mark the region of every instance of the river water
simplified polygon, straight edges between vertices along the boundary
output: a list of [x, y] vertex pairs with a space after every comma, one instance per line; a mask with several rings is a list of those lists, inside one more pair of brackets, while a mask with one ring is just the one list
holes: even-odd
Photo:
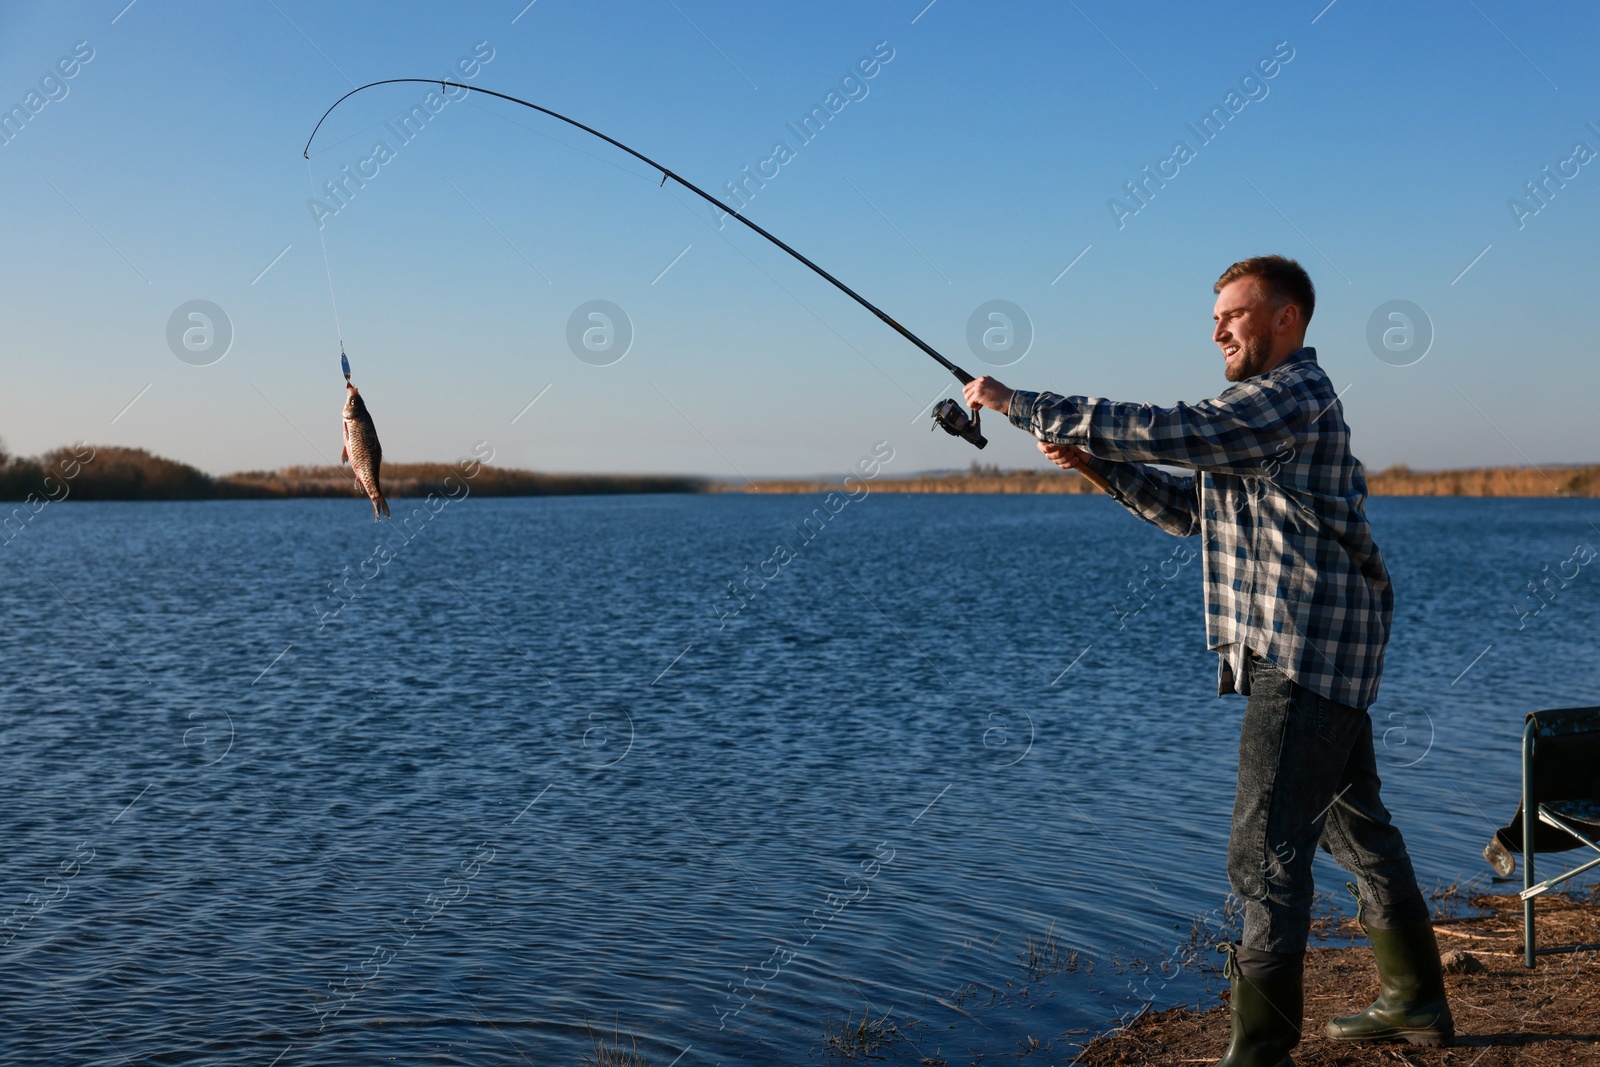
[[[1242, 698], [1215, 699], [1215, 657], [1204, 649], [1198, 569], [1178, 542], [1094, 497], [897, 496], [874, 492], [859, 499], [739, 495], [461, 500], [376, 528], [363, 501], [51, 504], [0, 548], [5, 588], [0, 723], [4, 849], [0, 1062], [19, 1063], [436, 1064], [578, 1063], [602, 1028], [657, 1066], [826, 1062], [826, 1030], [867, 1009], [900, 1036], [879, 1051], [892, 1063], [969, 1062], [1042, 1044], [1034, 1063], [1068, 1063], [1078, 1043], [1150, 998], [1160, 1007], [1209, 996], [1204, 978], [1173, 966], [1192, 930], [1226, 930], [1224, 854]], [[1600, 501], [1377, 499], [1368, 507], [1397, 586], [1395, 631], [1375, 720], [1386, 795], [1428, 886], [1489, 874], [1478, 851], [1515, 805], [1521, 715], [1536, 708], [1600, 703], [1600, 578], [1579, 547], [1600, 545]], [[1340, 872], [1319, 856], [1319, 888], [1337, 890]], [[1527, 584], [1573, 572], [1539, 601]]]

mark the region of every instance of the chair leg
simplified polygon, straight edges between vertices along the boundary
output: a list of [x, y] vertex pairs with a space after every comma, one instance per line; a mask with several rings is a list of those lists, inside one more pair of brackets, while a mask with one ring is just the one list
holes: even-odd
[[[1535, 884], [1534, 840], [1538, 817], [1538, 805], [1533, 796], [1532, 767], [1533, 746], [1536, 742], [1536, 722], [1530, 715], [1525, 726], [1522, 750], [1524, 889], [1531, 889]], [[1535, 968], [1535, 900], [1530, 896], [1524, 900], [1525, 950], [1525, 966], [1530, 969]]]
[[[1529, 817], [1528, 810], [1525, 806], [1524, 813], [1524, 874], [1525, 890], [1536, 884], [1533, 842], [1533, 830], [1534, 820]], [[1535, 897], [1529, 896], [1524, 901], [1525, 953], [1525, 966], [1530, 969], [1535, 968]]]
[[[1535, 898], [1529, 897], [1524, 902], [1525, 944], [1525, 966], [1530, 969], [1535, 968], [1535, 919], [1534, 914]], [[1525, 862], [1525, 868], [1527, 872], [1525, 876], [1531, 886], [1532, 873], [1531, 868], [1532, 864]], [[1531, 856], [1531, 851], [1525, 855]]]

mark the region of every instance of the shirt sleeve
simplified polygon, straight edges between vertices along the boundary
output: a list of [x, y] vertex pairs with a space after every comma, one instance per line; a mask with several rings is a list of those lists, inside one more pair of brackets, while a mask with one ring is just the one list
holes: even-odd
[[1139, 463], [1117, 462], [1094, 459], [1089, 463], [1110, 485], [1112, 497], [1133, 514], [1178, 537], [1192, 536], [1199, 531], [1199, 502], [1198, 477], [1194, 475], [1178, 475]]
[[1291, 448], [1306, 420], [1299, 391], [1286, 382], [1255, 379], [1233, 385], [1216, 398], [1193, 404], [1180, 403], [1170, 407], [1109, 401], [1105, 399], [1016, 391], [1009, 406], [1009, 420], [1040, 440], [1079, 446], [1098, 458], [1137, 463], [1151, 463], [1244, 476], [1261, 474], [1262, 461]]

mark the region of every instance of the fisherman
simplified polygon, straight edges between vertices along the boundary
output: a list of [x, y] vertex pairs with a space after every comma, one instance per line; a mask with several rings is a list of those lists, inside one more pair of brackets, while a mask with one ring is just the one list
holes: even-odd
[[[1310, 277], [1296, 261], [1272, 254], [1235, 262], [1216, 281], [1213, 340], [1222, 350], [1229, 387], [1214, 399], [1168, 407], [1011, 389], [987, 375], [964, 385], [968, 405], [992, 408], [1038, 439], [1040, 451], [1064, 470], [1087, 466], [1105, 479], [1114, 498], [1132, 513], [1178, 537], [1203, 536], [1208, 646], [1219, 654], [1219, 692], [1246, 695], [1227, 868], [1233, 890], [1244, 903], [1242, 942], [1229, 951], [1231, 1044], [1217, 1067], [1288, 1067], [1302, 1031], [1304, 962], [1313, 896], [1312, 858], [1319, 843], [1359, 884], [1358, 915], [1370, 937], [1380, 977], [1380, 996], [1367, 1010], [1328, 1023], [1333, 1041], [1405, 1040], [1421, 1045], [1449, 1045], [1454, 1036], [1433, 927], [1403, 840], [1381, 801], [1369, 709], [1377, 694], [1394, 601], [1390, 581], [1364, 512], [1366, 485], [1333, 384], [1304, 340], [1316, 297]], [[1149, 464], [1191, 470], [1180, 475]]]

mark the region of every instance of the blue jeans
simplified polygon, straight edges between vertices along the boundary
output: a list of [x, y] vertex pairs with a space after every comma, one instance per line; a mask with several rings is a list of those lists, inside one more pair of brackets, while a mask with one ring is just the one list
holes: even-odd
[[1249, 695], [1241, 730], [1237, 789], [1227, 865], [1233, 891], [1244, 903], [1243, 948], [1259, 952], [1294, 954], [1306, 950], [1314, 892], [1312, 860], [1319, 845], [1356, 878], [1366, 924], [1376, 928], [1394, 928], [1428, 922], [1430, 915], [1400, 833], [1381, 801], [1370, 717], [1366, 711], [1338, 704], [1298, 685], [1270, 662], [1251, 654]]

